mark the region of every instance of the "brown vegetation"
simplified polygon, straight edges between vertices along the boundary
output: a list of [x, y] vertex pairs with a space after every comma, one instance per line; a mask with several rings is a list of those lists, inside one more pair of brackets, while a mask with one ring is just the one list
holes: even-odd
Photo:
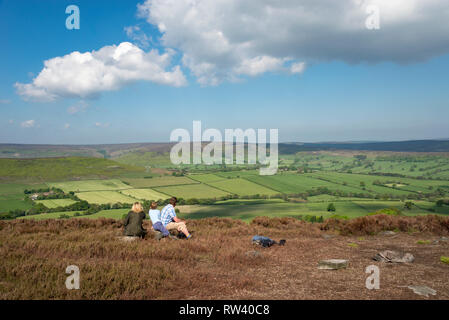
[[[345, 221], [329, 220], [322, 224], [311, 224], [291, 218], [256, 218], [249, 224], [237, 220], [213, 218], [188, 221], [189, 229], [194, 230], [194, 240], [148, 239], [126, 243], [116, 240], [122, 233], [122, 222], [110, 219], [24, 220], [0, 221], [0, 299], [402, 299], [423, 299], [401, 285], [426, 285], [438, 291], [437, 295], [428, 299], [449, 299], [449, 268], [439, 258], [449, 254], [449, 243], [443, 241], [433, 244], [433, 240], [449, 233], [449, 219], [431, 216], [414, 218], [387, 216], [371, 216]], [[402, 250], [412, 253], [416, 259], [414, 263], [405, 265], [381, 264], [370, 259], [378, 252], [385, 249]], [[373, 263], [381, 268], [381, 290], [367, 290], [365, 286], [365, 268]], [[65, 286], [67, 265], [79, 265], [81, 276], [81, 289], [68, 291]], [[333, 258], [349, 259], [349, 266], [346, 270], [330, 271], [317, 270], [318, 260]], [[253, 247], [250, 239], [256, 234], [268, 236], [276, 240], [287, 239], [286, 245], [267, 248]], [[392, 236], [381, 236], [376, 232], [395, 229], [405, 231]], [[416, 240], [432, 240], [430, 245], [419, 245]], [[336, 236], [324, 239], [323, 234]], [[255, 249], [260, 254], [251, 254]], [[356, 243], [356, 247], [347, 244]]]

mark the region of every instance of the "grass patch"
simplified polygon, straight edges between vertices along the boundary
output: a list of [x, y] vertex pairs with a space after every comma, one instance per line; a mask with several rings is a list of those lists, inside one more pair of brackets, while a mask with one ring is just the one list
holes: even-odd
[[120, 202], [121, 203], [133, 203], [137, 200], [130, 197], [122, 194], [116, 191], [95, 191], [91, 192], [86, 192], [76, 193], [77, 197], [90, 203], [97, 204], [112, 204]]
[[77, 192], [96, 191], [119, 190], [127, 189], [131, 188], [130, 186], [125, 184], [121, 181], [116, 179], [112, 179], [108, 180], [93, 180], [73, 181], [53, 183], [47, 183], [51, 187], [61, 188], [64, 192], [68, 192], [72, 191]]
[[69, 199], [51, 199], [47, 200], [38, 200], [34, 202], [39, 203], [40, 203], [50, 209], [59, 207], [63, 207], [68, 206], [76, 202], [76, 201]]

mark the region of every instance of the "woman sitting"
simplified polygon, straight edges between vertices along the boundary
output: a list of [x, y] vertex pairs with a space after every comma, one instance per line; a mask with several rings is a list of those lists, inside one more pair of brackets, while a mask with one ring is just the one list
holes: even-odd
[[133, 236], [140, 237], [144, 238], [147, 232], [143, 227], [142, 223], [145, 218], [145, 214], [142, 206], [139, 202], [135, 202], [133, 205], [131, 210], [128, 214], [125, 220], [124, 225], [124, 236]]

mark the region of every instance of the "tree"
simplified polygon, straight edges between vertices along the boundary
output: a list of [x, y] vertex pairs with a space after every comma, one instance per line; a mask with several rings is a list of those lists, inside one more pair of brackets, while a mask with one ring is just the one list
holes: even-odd
[[413, 205], [414, 205], [414, 203], [410, 201], [406, 201], [408, 202], [405, 202], [404, 207], [405, 208], [409, 210], [411, 210]]
[[329, 203], [329, 205], [327, 207], [327, 211], [330, 212], [335, 212], [336, 210], [336, 208], [334, 204], [333, 203]]

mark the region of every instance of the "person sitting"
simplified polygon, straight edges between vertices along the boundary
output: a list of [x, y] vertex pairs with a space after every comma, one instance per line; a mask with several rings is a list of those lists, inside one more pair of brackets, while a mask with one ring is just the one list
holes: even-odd
[[192, 236], [187, 229], [185, 222], [176, 216], [175, 208], [177, 201], [177, 197], [172, 197], [167, 205], [162, 209], [161, 214], [161, 219], [162, 223], [167, 230], [177, 230], [185, 235], [187, 239], [190, 239]]
[[132, 236], [144, 238], [147, 232], [143, 227], [143, 221], [145, 218], [145, 214], [142, 206], [139, 202], [135, 202], [132, 207], [131, 211], [128, 214], [124, 222], [124, 236]]
[[155, 231], [159, 231], [162, 235], [162, 237], [166, 237], [169, 236], [169, 233], [162, 223], [160, 217], [160, 210], [157, 210], [157, 204], [156, 202], [152, 202], [150, 206], [149, 215], [150, 218], [152, 222], [153, 228]]

